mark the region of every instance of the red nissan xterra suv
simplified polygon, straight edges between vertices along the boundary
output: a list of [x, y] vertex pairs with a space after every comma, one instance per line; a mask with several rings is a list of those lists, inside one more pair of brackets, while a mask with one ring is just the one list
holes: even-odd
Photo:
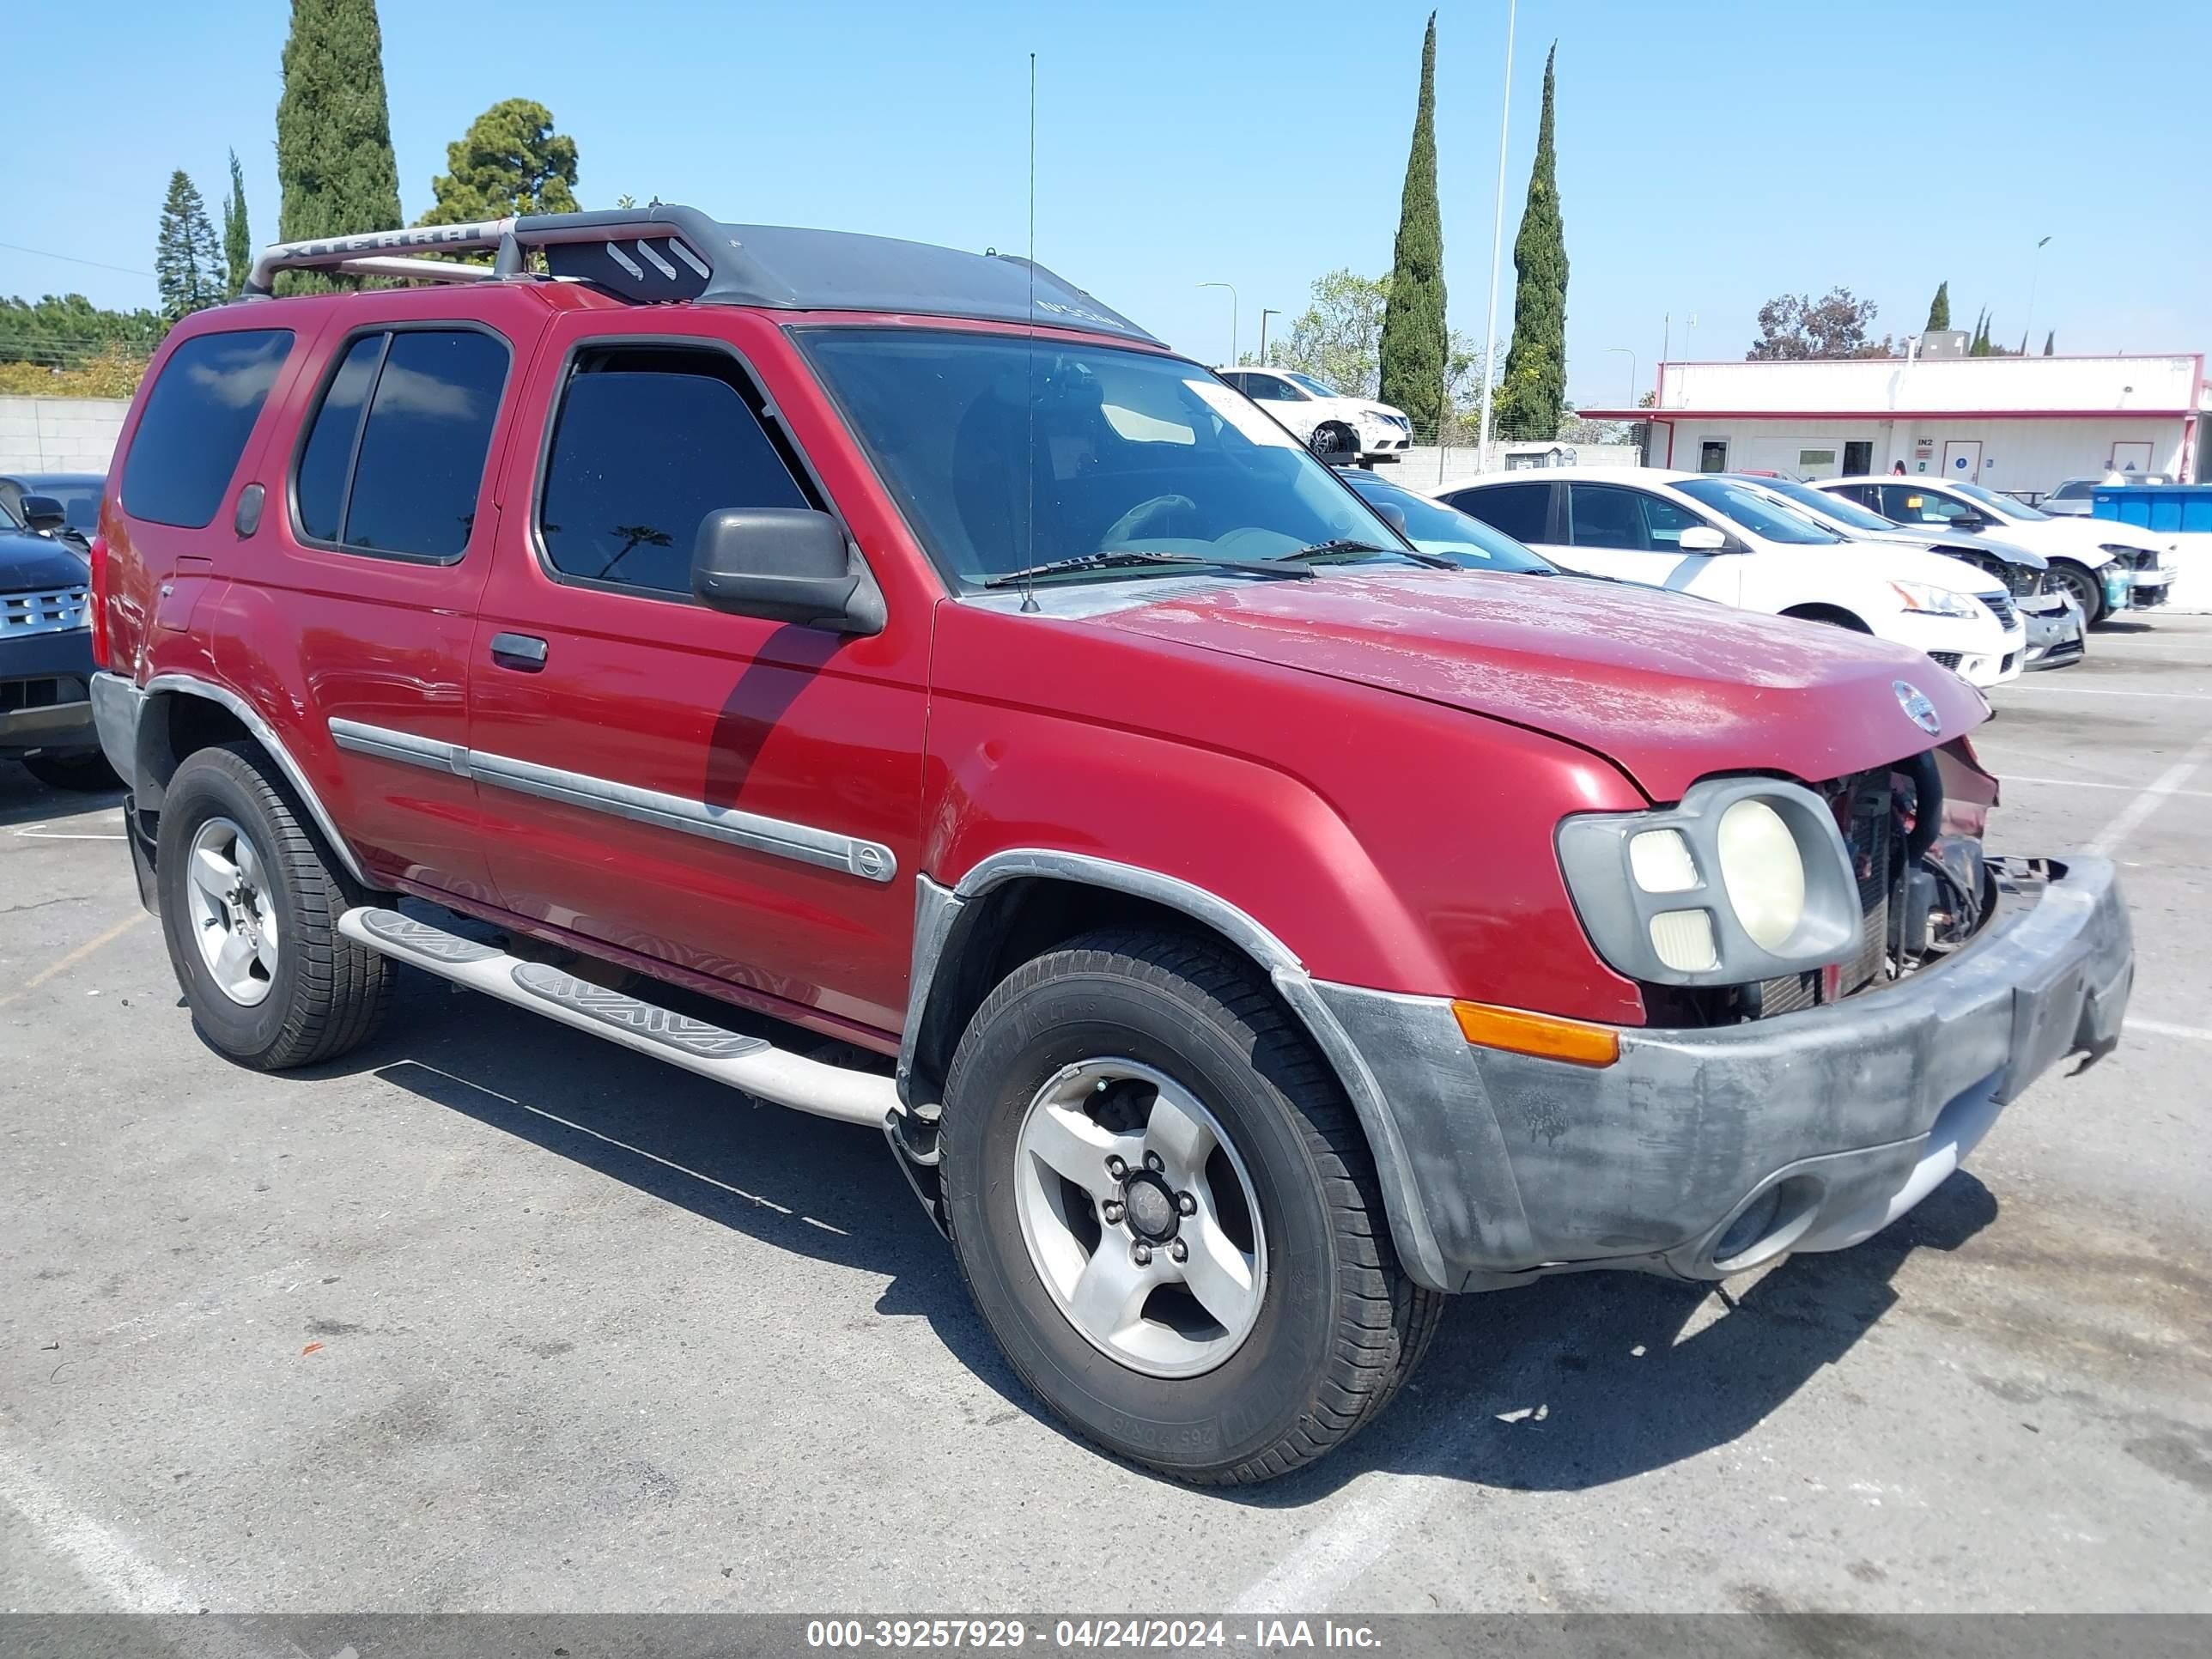
[[[129, 787], [130, 848], [195, 1019], [215, 1048], [260, 1068], [325, 1061], [368, 1038], [404, 963], [769, 1100], [885, 1132], [1015, 1367], [1078, 1432], [1149, 1467], [1200, 1482], [1264, 1480], [1327, 1452], [1381, 1409], [1423, 1352], [1446, 1294], [1601, 1267], [1715, 1279], [1787, 1253], [1853, 1245], [1919, 1201], [2054, 1060], [2115, 1042], [2132, 978], [2130, 923], [2107, 860], [1984, 858], [1979, 833], [1996, 792], [1967, 742], [1987, 704], [1919, 654], [1856, 635], [1508, 561], [1472, 570], [1422, 552], [1257, 408], [1083, 292], [1024, 261], [845, 234], [733, 226], [658, 205], [273, 247], [240, 301], [179, 325], [138, 393], [106, 487], [93, 574], [99, 735]], [[280, 271], [434, 278], [406, 288], [269, 297]], [[492, 251], [480, 268], [408, 254]]]

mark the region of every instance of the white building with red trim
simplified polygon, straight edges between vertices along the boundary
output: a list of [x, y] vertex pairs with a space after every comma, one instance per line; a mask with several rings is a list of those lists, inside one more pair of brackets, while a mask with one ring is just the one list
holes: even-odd
[[2095, 356], [1914, 357], [1838, 360], [1662, 362], [1653, 408], [1579, 410], [1586, 418], [1649, 422], [1646, 464], [1695, 471], [1771, 471], [1808, 478], [1895, 471], [1972, 481], [2003, 492], [2048, 492], [2064, 478], [2129, 471], [2192, 481], [2212, 472], [2202, 453], [2212, 401], [2203, 353]]

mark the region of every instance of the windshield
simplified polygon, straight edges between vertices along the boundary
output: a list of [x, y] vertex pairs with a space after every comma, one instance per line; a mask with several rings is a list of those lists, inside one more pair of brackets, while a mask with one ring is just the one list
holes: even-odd
[[1975, 483], [1949, 483], [1946, 487], [2003, 520], [2028, 522], [2047, 520], [2050, 516], [2014, 499], [1998, 495]]
[[1674, 488], [1750, 532], [1772, 542], [1797, 544], [1832, 544], [1846, 539], [1763, 492], [1765, 484], [1756, 488], [1716, 477], [1680, 481]]
[[1308, 374], [1285, 371], [1285, 377], [1317, 397], [1335, 398], [1344, 395], [1329, 384]]
[[1899, 528], [1893, 522], [1844, 497], [1824, 492], [1807, 483], [1785, 479], [1761, 479], [1760, 487], [1811, 509], [1824, 518], [1858, 530], [1892, 532]]
[[[1154, 353], [1000, 335], [895, 328], [829, 327], [805, 331], [804, 344], [929, 554], [946, 577], [964, 586], [1054, 561], [1130, 550], [1248, 561], [1280, 558], [1325, 543], [1351, 540], [1399, 550], [1401, 541], [1277, 422], [1200, 368]], [[1121, 580], [1188, 574], [1158, 563], [1054, 573], [1056, 582]]]
[[1402, 487], [1364, 474], [1349, 481], [1355, 492], [1371, 505], [1394, 507], [1404, 514], [1407, 538], [1419, 550], [1448, 558], [1466, 568], [1522, 573], [1553, 572], [1557, 568], [1511, 537], [1468, 514]]

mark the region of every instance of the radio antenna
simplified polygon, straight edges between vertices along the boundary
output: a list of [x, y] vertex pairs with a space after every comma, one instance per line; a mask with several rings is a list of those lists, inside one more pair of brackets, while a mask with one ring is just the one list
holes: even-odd
[[[1025, 402], [1027, 428], [1024, 461], [1026, 490], [1023, 568], [1026, 571], [1035, 564], [1034, 516], [1036, 467], [1035, 439], [1036, 388], [1034, 377], [1036, 337], [1035, 290], [1036, 283], [1036, 53], [1030, 53], [1029, 109], [1028, 257], [1027, 261], [1029, 344], [1025, 373], [1027, 396]], [[1025, 574], [1023, 580], [1021, 611], [1032, 614], [1039, 611], [1033, 592], [1033, 578]]]

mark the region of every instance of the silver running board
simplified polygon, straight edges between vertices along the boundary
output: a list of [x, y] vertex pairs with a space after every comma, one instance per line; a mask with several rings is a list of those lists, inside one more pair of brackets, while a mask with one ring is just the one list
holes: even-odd
[[583, 980], [546, 964], [533, 963], [386, 908], [360, 907], [343, 912], [337, 925], [344, 935], [388, 957], [773, 1103], [827, 1118], [879, 1128], [899, 1109], [894, 1079], [817, 1061]]

